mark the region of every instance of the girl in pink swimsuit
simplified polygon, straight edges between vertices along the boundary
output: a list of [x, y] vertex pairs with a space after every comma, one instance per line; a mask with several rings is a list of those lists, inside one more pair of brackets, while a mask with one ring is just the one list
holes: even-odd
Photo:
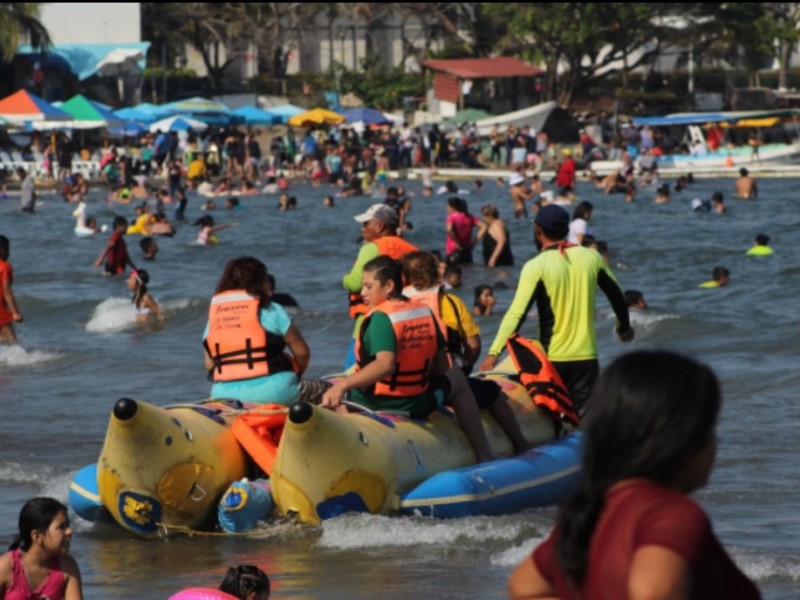
[[19, 518], [19, 534], [6, 553], [0, 556], [0, 597], [4, 600], [30, 600], [34, 599], [63, 600], [83, 600], [79, 567], [75, 560], [68, 554], [72, 531], [65, 506], [53, 498], [38, 497], [27, 502], [22, 508]]

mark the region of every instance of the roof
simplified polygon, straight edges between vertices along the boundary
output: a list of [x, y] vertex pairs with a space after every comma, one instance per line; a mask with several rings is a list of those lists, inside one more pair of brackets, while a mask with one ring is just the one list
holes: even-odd
[[531, 77], [541, 75], [545, 70], [527, 64], [514, 57], [494, 57], [492, 58], [457, 59], [439, 59], [422, 61], [423, 66], [432, 70], [448, 73], [463, 79], [497, 78], [516, 77]]
[[[22, 45], [17, 48], [17, 54], [36, 55], [46, 62], [50, 61], [54, 65], [66, 66], [82, 81], [98, 73], [104, 60], [112, 56], [114, 52], [121, 49], [134, 50], [141, 52], [143, 58], [146, 54], [151, 42], [138, 42], [134, 43], [104, 44], [56, 44], [50, 47], [45, 53], [28, 45]], [[136, 61], [140, 69], [144, 69], [145, 61], [142, 57], [142, 60]]]

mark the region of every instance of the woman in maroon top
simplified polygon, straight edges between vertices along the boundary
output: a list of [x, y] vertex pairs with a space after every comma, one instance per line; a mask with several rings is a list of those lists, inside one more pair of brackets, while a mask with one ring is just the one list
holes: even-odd
[[517, 567], [509, 580], [509, 597], [515, 600], [540, 599], [587, 600], [662, 600], [696, 599], [757, 600], [761, 595], [755, 586], [735, 565], [717, 539], [702, 508], [685, 494], [705, 485], [712, 469], [716, 446], [714, 430], [721, 400], [718, 380], [709, 368], [685, 357], [668, 352], [640, 351], [617, 358], [595, 385], [585, 424], [583, 470], [579, 487], [560, 510], [557, 523], [547, 540]]

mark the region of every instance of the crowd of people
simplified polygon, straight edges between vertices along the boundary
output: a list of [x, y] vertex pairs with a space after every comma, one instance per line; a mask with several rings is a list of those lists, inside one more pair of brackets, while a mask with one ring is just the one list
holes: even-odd
[[[215, 168], [223, 176], [213, 189], [226, 196], [225, 210], [242, 210], [239, 198], [257, 190], [262, 176], [286, 196], [277, 206], [291, 211], [292, 200], [281, 174], [287, 163], [307, 172], [309, 179], [352, 189], [353, 178], [381, 187], [386, 199], [353, 218], [361, 225], [362, 246], [342, 282], [354, 331], [345, 363], [348, 373], [332, 383], [304, 381], [312, 352], [285, 305], [264, 262], [247, 255], [228, 261], [212, 296], [203, 340], [204, 363], [213, 382], [210, 397], [290, 404], [302, 398], [332, 410], [343, 410], [345, 399], [373, 410], [401, 411], [422, 420], [441, 406], [450, 406], [480, 462], [496, 458], [481, 424], [479, 410], [488, 410], [507, 434], [517, 454], [530, 449], [504, 393], [493, 381], [467, 377], [473, 370], [490, 371], [535, 304], [538, 316], [538, 339], [567, 388], [586, 435], [582, 480], [576, 493], [563, 505], [555, 532], [511, 575], [511, 598], [596, 598], [600, 589], [613, 590], [613, 597], [758, 597], [758, 591], [735, 566], [717, 541], [701, 508], [685, 495], [705, 484], [713, 463], [715, 425], [721, 400], [715, 376], [706, 366], [667, 352], [632, 352], [615, 361], [601, 376], [595, 329], [595, 299], [598, 288], [608, 298], [617, 320], [616, 334], [623, 343], [635, 339], [629, 311], [648, 308], [642, 292], [621, 289], [590, 226], [594, 205], [585, 201], [575, 204], [572, 216], [565, 207], [573, 204], [578, 168], [569, 148], [562, 151], [552, 189], [525, 175], [531, 149], [524, 130], [511, 139], [494, 135], [492, 150], [507, 148], [509, 207], [517, 218], [534, 211], [533, 230], [538, 255], [523, 265], [514, 297], [482, 362], [480, 330], [474, 318], [492, 314], [495, 303], [493, 286], [477, 285], [471, 309], [451, 289], [460, 287], [460, 266], [474, 262], [473, 248], [482, 240], [482, 259], [488, 269], [515, 265], [508, 228], [495, 204], [482, 204], [479, 217], [470, 213], [465, 191], [448, 181], [443, 256], [421, 250], [407, 239], [411, 198], [383, 178], [392, 165], [441, 164], [449, 150], [436, 143], [426, 146], [411, 128], [411, 137], [399, 136], [391, 159], [387, 149], [352, 152], [347, 139], [321, 140], [310, 134], [303, 141], [300, 161], [291, 158], [291, 144], [275, 145], [266, 171], [254, 137], [232, 134], [209, 140], [186, 135], [183, 159], [177, 156], [182, 138], [162, 133], [152, 138], [149, 158], [113, 149], [103, 169], [115, 203], [137, 198], [135, 219], [115, 217], [108, 242], [94, 263], [110, 276], [127, 275], [137, 320], [164, 319], [164, 313], [148, 290], [150, 275], [131, 260], [124, 235], [140, 235], [143, 260], [154, 260], [159, 248], [153, 237], [175, 233], [165, 214], [166, 205], [176, 205], [176, 220], [184, 219], [186, 184], [198, 187]], [[50, 499], [34, 499], [22, 508], [19, 542], [0, 558], [0, 590], [5, 598], [42, 596], [81, 599], [80, 569], [68, 553], [71, 531], [65, 507]], [[9, 239], [0, 235], [0, 341], [14, 341], [13, 323], [24, 320], [12, 292]], [[240, 598], [268, 598], [270, 581], [259, 569], [238, 567], [220, 588]], [[208, 212], [197, 220], [199, 244], [214, 244], [217, 233], [237, 223], [217, 224]], [[64, 199], [80, 203], [87, 192], [84, 182], [65, 171]], [[644, 186], [658, 184], [657, 172], [633, 169], [623, 175], [626, 195], [637, 177]], [[736, 185], [737, 197], [757, 198], [757, 184], [744, 169]], [[704, 288], [725, 286], [731, 277], [727, 268], [718, 265]], [[759, 233], [748, 255], [771, 255], [769, 236]], [[153, 195], [145, 180], [150, 166], [168, 183]], [[725, 212], [721, 192], [708, 201], [708, 211]], [[550, 147], [541, 134], [534, 136], [534, 156]], [[654, 202], [669, 202], [670, 185], [657, 188]], [[34, 210], [35, 198], [23, 195], [23, 206]], [[619, 548], [610, 565], [607, 548]], [[208, 160], [218, 142], [219, 157]], [[201, 160], [206, 171], [191, 170]]]

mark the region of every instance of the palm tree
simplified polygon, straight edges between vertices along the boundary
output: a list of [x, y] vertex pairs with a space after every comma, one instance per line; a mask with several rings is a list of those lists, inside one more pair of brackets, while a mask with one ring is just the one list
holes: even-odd
[[15, 54], [23, 33], [27, 33], [30, 44], [37, 49], [45, 49], [51, 45], [50, 35], [39, 19], [39, 3], [0, 3], [0, 56], [9, 62]]

